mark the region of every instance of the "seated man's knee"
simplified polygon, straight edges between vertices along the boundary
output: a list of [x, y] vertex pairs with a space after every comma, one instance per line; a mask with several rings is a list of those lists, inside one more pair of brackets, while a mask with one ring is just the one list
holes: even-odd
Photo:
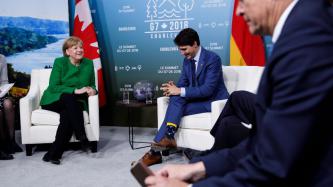
[[236, 99], [244, 96], [245, 95], [246, 95], [250, 92], [241, 90], [239, 91], [235, 91], [230, 94], [229, 99], [235, 100]]
[[179, 96], [170, 96], [169, 104], [170, 103], [175, 103], [180, 102], [184, 102], [185, 100], [183, 97]]
[[247, 91], [235, 91], [233, 92], [232, 92], [228, 99], [235, 105], [238, 105], [239, 103], [243, 103], [243, 101], [245, 101], [249, 99], [253, 99], [252, 98], [255, 94], [252, 93]]

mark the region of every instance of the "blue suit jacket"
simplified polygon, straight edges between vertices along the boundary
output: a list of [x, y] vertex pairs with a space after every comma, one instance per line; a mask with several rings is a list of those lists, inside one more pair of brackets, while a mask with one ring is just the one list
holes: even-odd
[[203, 158], [208, 178], [199, 182], [193, 186], [208, 186], [257, 187], [261, 186], [270, 187], [298, 186], [303, 187], [333, 187], [333, 124], [332, 120], [333, 110], [333, 7], [325, 0], [300, 0], [290, 14], [276, 43], [270, 60], [265, 69], [257, 94], [256, 111], [257, 126], [253, 130], [253, 134], [244, 142], [232, 149], [220, 151]]
[[185, 58], [183, 62], [182, 72], [177, 84], [177, 87], [185, 87], [186, 93], [186, 99], [188, 100], [203, 101], [207, 101], [204, 106], [210, 111], [211, 107], [210, 105], [212, 101], [228, 98], [229, 95], [226, 88], [223, 80], [222, 69], [222, 65], [220, 57], [214, 53], [205, 49], [201, 46], [201, 53], [197, 68], [196, 75], [195, 85], [193, 88], [192, 75], [191, 64], [190, 60]]
[[[182, 72], [177, 84], [177, 87], [184, 87], [186, 91], [186, 95], [185, 98], [178, 96], [171, 96], [170, 100], [163, 123], [156, 136], [155, 136], [154, 142], [159, 142], [165, 135], [167, 131], [166, 123], [170, 122], [179, 125], [182, 117], [186, 115], [199, 114], [197, 113], [210, 112], [211, 110], [211, 102], [216, 100], [225, 99], [229, 96], [223, 80], [221, 59], [218, 55], [201, 47], [201, 51], [200, 58], [198, 64], [196, 74], [192, 69], [192, 62], [185, 58], [183, 62]], [[193, 73], [195, 73], [195, 79], [194, 79]]]

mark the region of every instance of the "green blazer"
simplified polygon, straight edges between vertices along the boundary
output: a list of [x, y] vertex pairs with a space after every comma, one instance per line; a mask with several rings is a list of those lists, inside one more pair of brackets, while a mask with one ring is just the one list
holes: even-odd
[[94, 69], [93, 62], [87, 58], [83, 58], [79, 66], [72, 65], [68, 57], [61, 57], [57, 58], [56, 57], [50, 77], [49, 84], [48, 88], [44, 92], [39, 105], [47, 105], [59, 100], [61, 95], [64, 93], [70, 93], [68, 94], [74, 93], [74, 90], [87, 86], [93, 87], [96, 91]]

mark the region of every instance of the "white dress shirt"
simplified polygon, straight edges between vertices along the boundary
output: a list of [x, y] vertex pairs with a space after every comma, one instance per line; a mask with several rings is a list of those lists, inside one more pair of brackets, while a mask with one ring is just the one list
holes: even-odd
[[[197, 53], [193, 59], [195, 62], [195, 70], [197, 70], [198, 63], [200, 58], [201, 52], [201, 46], [199, 46], [199, 49]], [[184, 87], [179, 88], [181, 89], [180, 97], [181, 95], [181, 97], [185, 97], [186, 95], [186, 91]]]

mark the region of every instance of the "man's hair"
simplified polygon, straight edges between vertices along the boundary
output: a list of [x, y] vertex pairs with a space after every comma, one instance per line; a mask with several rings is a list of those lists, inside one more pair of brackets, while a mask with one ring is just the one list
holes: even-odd
[[74, 36], [70, 36], [72, 37], [67, 38], [63, 44], [62, 49], [64, 57], [65, 56], [69, 56], [66, 54], [66, 50], [78, 44], [79, 44], [83, 45], [83, 41], [79, 38]]
[[178, 46], [184, 46], [188, 45], [193, 46], [195, 41], [196, 41], [198, 46], [200, 46], [200, 41], [198, 33], [193, 29], [191, 28], [186, 28], [181, 31], [180, 31], [174, 40], [174, 43]]

